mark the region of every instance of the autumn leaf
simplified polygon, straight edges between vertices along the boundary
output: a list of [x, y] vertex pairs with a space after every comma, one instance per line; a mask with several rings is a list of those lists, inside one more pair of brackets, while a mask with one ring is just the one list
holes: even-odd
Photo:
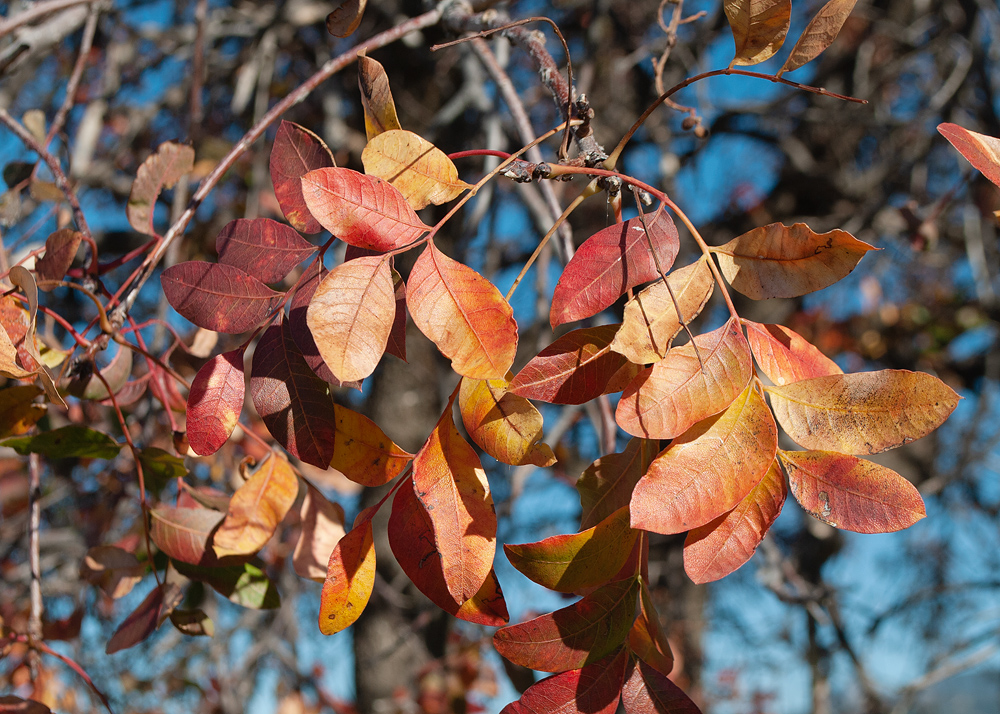
[[495, 572], [492, 568], [480, 590], [453, 613], [455, 617], [465, 621], [489, 627], [498, 627], [509, 623], [509, 615], [500, 585]]
[[645, 217], [645, 229], [640, 217], [603, 229], [586, 240], [579, 248], [566, 266], [555, 288], [550, 313], [550, 321], [553, 328], [563, 324], [592, 316], [612, 305], [628, 289], [660, 277], [660, 272], [649, 246], [651, 241], [657, 253], [660, 268], [665, 272], [672, 266], [679, 249], [679, 240], [676, 228], [666, 211], [661, 208], [656, 214]]
[[665, 358], [640, 373], [626, 388], [616, 410], [616, 420], [625, 431], [635, 436], [659, 439], [669, 439], [680, 435], [696, 423], [723, 410], [744, 390], [753, 373], [751, 353], [738, 323], [731, 318], [726, 324], [714, 331], [696, 336], [694, 343], [670, 350]]
[[295, 344], [286, 321], [282, 321], [267, 328], [258, 342], [252, 364], [250, 382], [250, 393], [255, 408], [271, 434], [289, 453], [305, 462], [320, 468], [328, 468], [335, 444], [335, 425], [329, 388], [309, 367]]
[[170, 188], [185, 175], [193, 170], [195, 153], [192, 147], [172, 142], [165, 142], [158, 147], [156, 152], [145, 159], [138, 170], [136, 179], [133, 183], [126, 208], [126, 213], [129, 223], [136, 231], [148, 235], [156, 235], [153, 225], [155, 202], [164, 188]]
[[779, 457], [787, 469], [791, 491], [801, 506], [814, 517], [837, 528], [862, 533], [881, 533], [897, 531], [909, 527], [927, 515], [923, 501], [915, 486], [891, 469], [853, 456], [826, 451], [779, 451]]
[[360, 53], [358, 57], [359, 85], [364, 113], [366, 132], [369, 141], [382, 132], [402, 129], [398, 120], [387, 77], [383, 67], [379, 62]]
[[531, 464], [542, 467], [551, 466], [555, 461], [555, 457], [550, 447], [540, 441], [543, 435], [543, 418], [536, 408], [526, 399], [507, 391], [507, 380], [476, 380], [462, 378], [458, 401], [464, 425], [470, 437], [488, 454], [502, 463], [513, 465]]
[[400, 191], [414, 210], [419, 210], [430, 204], [439, 205], [451, 201], [471, 186], [458, 178], [458, 171], [451, 159], [433, 144], [412, 132], [397, 129], [382, 132], [371, 138], [362, 153], [362, 160], [367, 175], [382, 178]]
[[632, 362], [638, 364], [648, 364], [664, 358], [674, 338], [684, 326], [677, 312], [677, 305], [681, 310], [683, 320], [688, 323], [699, 315], [713, 292], [715, 282], [706, 257], [688, 266], [675, 270], [666, 277], [671, 289], [661, 280], [644, 289], [625, 305], [622, 325], [611, 344], [611, 349], [625, 356]]
[[[36, 367], [35, 371], [49, 401], [64, 408], [68, 408], [56, 385], [45, 359], [41, 356], [35, 332], [39, 305], [37, 284], [31, 272], [21, 265], [14, 265], [9, 270], [7, 276], [9, 281], [23, 292], [29, 308], [28, 318], [24, 336], [17, 348], [19, 353], [26, 353], [34, 363]], [[26, 365], [30, 363], [22, 357], [22, 364]]]
[[883, 370], [852, 374], [839, 374], [808, 379], [781, 386], [766, 388], [775, 416], [785, 432], [798, 444], [808, 449], [837, 451], [850, 454], [874, 454], [894, 448], [925, 436], [942, 424], [955, 409], [960, 397], [939, 379], [928, 374], [901, 370]]
[[23, 368], [17, 361], [18, 355], [18, 350], [7, 331], [7, 329], [0, 329], [0, 375], [12, 379], [23, 379], [36, 374], [36, 370], [28, 370]]
[[406, 297], [408, 309], [415, 324], [452, 362], [452, 368], [463, 376], [475, 379], [489, 379], [504, 378], [513, 363], [517, 345], [517, 327], [511, 307], [493, 284], [470, 268], [450, 258], [437, 249], [432, 241], [417, 259], [410, 273]]
[[506, 706], [500, 714], [613, 714], [617, 709], [629, 659], [627, 650], [622, 648], [602, 659], [577, 670], [568, 671], [542, 679], [527, 689], [520, 699]]
[[674, 440], [652, 463], [647, 473], [636, 486], [631, 499], [631, 523], [634, 528], [665, 534], [680, 533], [708, 523], [734, 508], [762, 479], [773, 462], [777, 447], [777, 429], [770, 412], [751, 382], [724, 412], [700, 422]]
[[171, 565], [180, 573], [190, 579], [205, 583], [232, 602], [242, 607], [253, 609], [274, 609], [280, 607], [280, 596], [274, 583], [264, 571], [264, 563], [257, 557], [244, 562], [242, 558], [232, 565], [221, 565], [215, 564], [210, 567], [198, 566], [172, 561]]
[[684, 568], [693, 581], [700, 584], [718, 580], [736, 570], [749, 560], [780, 513], [787, 495], [787, 490], [781, 469], [776, 459], [763, 478], [742, 500], [734, 509], [705, 525], [691, 530], [687, 535], [684, 546]]
[[[69, 229], [60, 229], [49, 235], [45, 242], [45, 254], [37, 259], [35, 265], [35, 271], [41, 281], [61, 281], [72, 265], [83, 237], [80, 232]], [[54, 288], [46, 286], [39, 288], [48, 292]]]
[[807, 225], [798, 223], [788, 227], [778, 222], [752, 230], [721, 246], [710, 249], [718, 258], [722, 273], [735, 290], [753, 299], [797, 297], [832, 285], [850, 273], [867, 251], [874, 250], [873, 246], [858, 240], [845, 231], [835, 230], [822, 234], [815, 234]]
[[164, 586], [157, 584], [146, 597], [122, 622], [115, 631], [106, 646], [105, 653], [109, 655], [132, 647], [148, 638], [158, 627], [161, 610], [164, 603]]
[[638, 658], [663, 675], [669, 675], [673, 668], [674, 658], [669, 642], [661, 627], [651, 594], [645, 580], [640, 580], [639, 612], [628, 637], [629, 648]]
[[218, 556], [255, 554], [267, 543], [295, 501], [298, 493], [299, 485], [298, 478], [287, 460], [277, 452], [273, 452], [249, 479], [238, 488], [230, 500], [228, 511], [223, 522], [214, 535], [213, 542], [214, 553]]
[[242, 270], [231, 265], [210, 263], [202, 261], [189, 261], [167, 268], [161, 275], [161, 286], [170, 305], [182, 316], [200, 327], [218, 332], [237, 334], [253, 329], [281, 304], [283, 295], [272, 290], [259, 280]]
[[225, 514], [206, 508], [179, 508], [160, 505], [150, 510], [150, 537], [159, 549], [173, 559], [198, 566], [205, 559], [210, 537], [214, 529], [223, 521]]
[[289, 331], [298, 350], [312, 371], [322, 380], [339, 387], [348, 387], [361, 390], [361, 382], [342, 382], [336, 378], [321, 356], [308, 324], [308, 306], [321, 281], [329, 272], [317, 261], [304, 271], [293, 289], [294, 293], [290, 305], [288, 320]]
[[514, 663], [536, 670], [552, 672], [562, 672], [579, 669], [604, 657], [620, 646], [626, 639], [635, 617], [636, 597], [639, 589], [638, 578], [632, 577], [602, 586], [572, 605], [523, 623], [502, 628], [495, 633], [493, 640], [496, 650], [504, 657]]
[[545, 348], [517, 374], [507, 387], [510, 392], [523, 397], [558, 404], [582, 404], [604, 394], [622, 391], [640, 370], [623, 356], [610, 350], [610, 345], [620, 325], [603, 325], [597, 327], [583, 328], [567, 333]]
[[804, 65], [819, 55], [833, 43], [858, 0], [830, 0], [817, 14], [806, 27], [777, 76], [781, 76], [784, 72], [792, 71]]
[[406, 285], [402, 278], [395, 268], [391, 268], [391, 274], [393, 279], [395, 300], [395, 309], [392, 326], [386, 348], [386, 353], [393, 355], [406, 362], [406, 327], [407, 323], [406, 302]]
[[195, 453], [204, 456], [212, 455], [230, 438], [237, 423], [243, 407], [245, 391], [244, 357], [242, 348], [214, 356], [198, 372], [192, 383], [187, 400], [187, 437], [190, 446]]
[[326, 635], [331, 635], [346, 629], [358, 619], [369, 601], [374, 586], [376, 561], [371, 520], [373, 512], [359, 519], [353, 529], [340, 539], [329, 557], [327, 572], [321, 594], [319, 618], [319, 630]]
[[334, 404], [336, 437], [330, 466], [344, 474], [349, 479], [366, 487], [377, 487], [389, 482], [399, 474], [413, 458], [413, 455], [400, 448], [370, 419], [345, 407]]
[[[31, 429], [47, 412], [45, 405], [35, 403], [35, 399], [43, 393], [41, 389], [34, 385], [23, 385], [19, 386], [10, 386], [0, 390], [0, 438], [10, 436], [19, 436]], [[0, 332], [4, 331], [0, 326]]]
[[366, 8], [367, 0], [341, 0], [338, 5], [326, 18], [326, 26], [331, 35], [342, 38], [351, 35], [359, 26]]
[[642, 661], [633, 663], [621, 693], [622, 702], [626, 714], [701, 714], [701, 711], [685, 693], [664, 674]]
[[593, 527], [630, 502], [634, 486], [646, 472], [658, 449], [655, 441], [633, 438], [628, 443], [622, 453], [614, 453], [600, 457], [586, 469], [578, 480], [576, 486], [580, 494], [581, 508], [581, 530]]
[[784, 42], [790, 24], [791, 0], [725, 0], [723, 7], [733, 33], [736, 47], [734, 59], [730, 65], [743, 66], [755, 65], [768, 59], [778, 51]]
[[401, 247], [413, 242], [429, 229], [417, 216], [401, 193], [386, 181], [343, 168], [325, 168], [312, 171], [303, 176], [301, 182], [305, 202], [311, 215], [326, 229], [346, 243], [382, 252]]
[[1000, 186], [1000, 139], [968, 130], [958, 125], [951, 123], [941, 123], [937, 128], [940, 133], [977, 169], [981, 172], [993, 183]]
[[321, 582], [326, 579], [330, 555], [339, 541], [345, 534], [344, 510], [339, 504], [330, 502], [317, 488], [306, 482], [306, 494], [300, 509], [301, 531], [294, 549], [292, 559], [294, 570], [299, 576]]
[[214, 624], [209, 616], [203, 611], [197, 608], [190, 610], [173, 610], [170, 614], [170, 620], [177, 630], [188, 636], [203, 636], [214, 637]]
[[99, 370], [92, 362], [89, 369], [69, 381], [69, 392], [75, 396], [84, 399], [102, 400], [107, 399], [113, 394], [117, 395], [127, 382], [133, 368], [133, 350], [120, 344], [117, 352], [109, 364]]
[[29, 436], [7, 438], [0, 442], [0, 446], [11, 448], [19, 454], [24, 455], [38, 453], [51, 459], [82, 458], [113, 459], [120, 451], [123, 446], [105, 433], [76, 424], [61, 427]]
[[310, 215], [303, 196], [301, 178], [308, 172], [316, 169], [334, 167], [335, 161], [328, 147], [315, 133], [295, 123], [282, 121], [277, 131], [269, 160], [269, 169], [276, 198], [283, 214], [294, 229], [309, 234], [319, 233], [324, 228]]
[[264, 283], [275, 283], [284, 279], [290, 271], [317, 251], [316, 247], [304, 239], [289, 226], [267, 218], [233, 220], [226, 224], [217, 236], [216, 245], [220, 263], [233, 266], [242, 270]]
[[396, 307], [394, 287], [387, 258], [383, 256], [365, 256], [348, 261], [330, 271], [319, 285], [309, 304], [307, 311], [307, 324], [323, 360], [337, 379], [346, 382], [362, 380], [374, 371], [384, 352], [393, 324]]
[[842, 374], [842, 370], [814, 346], [794, 331], [781, 325], [756, 323], [745, 319], [741, 321], [747, 332], [747, 338], [757, 364], [768, 378], [775, 384], [779, 386], [809, 378]]
[[97, 546], [88, 550], [80, 569], [81, 578], [101, 588], [104, 593], [113, 599], [118, 599], [127, 595], [142, 578], [147, 567], [140, 563], [134, 554], [115, 546]]
[[524, 575], [547, 588], [561, 592], [572, 593], [607, 582], [621, 569], [630, 555], [639, 532], [630, 528], [628, 506], [619, 509], [595, 526], [576, 534], [554, 536], [538, 542], [520, 545], [508, 544], [503, 547], [510, 563]]

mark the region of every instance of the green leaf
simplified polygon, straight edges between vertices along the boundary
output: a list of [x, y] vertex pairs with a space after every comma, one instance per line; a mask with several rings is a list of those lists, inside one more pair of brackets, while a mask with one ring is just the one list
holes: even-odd
[[156, 447], [147, 447], [139, 451], [139, 459], [142, 466], [146, 487], [153, 491], [162, 490], [171, 479], [182, 478], [188, 474], [182, 458], [175, 456], [164, 450]]
[[188, 578], [204, 582], [234, 603], [250, 609], [275, 609], [280, 607], [280, 597], [275, 585], [262, 570], [263, 562], [257, 559], [248, 562], [218, 567], [196, 566], [174, 560], [172, 563], [178, 572]]
[[12, 438], [0, 441], [0, 445], [12, 448], [21, 455], [37, 453], [53, 459], [70, 458], [89, 458], [112, 459], [119, 453], [122, 446], [109, 436], [103, 433], [83, 426], [71, 425], [29, 437]]

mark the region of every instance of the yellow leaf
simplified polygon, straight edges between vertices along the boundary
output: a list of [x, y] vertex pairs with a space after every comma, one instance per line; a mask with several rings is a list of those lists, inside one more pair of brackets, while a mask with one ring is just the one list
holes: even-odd
[[430, 204], [439, 205], [452, 200], [470, 186], [458, 178], [457, 168], [446, 155], [432, 144], [416, 134], [402, 130], [391, 130], [380, 133], [369, 141], [362, 154], [362, 159], [366, 173], [383, 179], [400, 191], [414, 210], [418, 210]]

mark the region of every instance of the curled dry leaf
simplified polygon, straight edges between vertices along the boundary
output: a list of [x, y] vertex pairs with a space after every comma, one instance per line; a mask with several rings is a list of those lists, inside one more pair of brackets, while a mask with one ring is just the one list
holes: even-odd
[[376, 561], [371, 520], [372, 513], [358, 519], [353, 529], [338, 541], [329, 558], [327, 571], [321, 594], [319, 618], [319, 630], [326, 635], [331, 635], [346, 629], [358, 619], [369, 601], [374, 586]]
[[362, 153], [362, 159], [367, 175], [380, 177], [399, 190], [414, 210], [419, 210], [430, 204], [439, 205], [453, 200], [471, 185], [459, 179], [457, 168], [444, 152], [415, 133], [403, 130], [387, 130], [370, 139]]
[[402, 129], [397, 116], [387, 76], [382, 65], [377, 61], [361, 54], [358, 57], [359, 84], [364, 112], [366, 132], [369, 141], [382, 132]]
[[277, 201], [285, 217], [293, 228], [308, 234], [320, 233], [323, 228], [309, 212], [303, 196], [301, 178], [308, 172], [316, 169], [334, 167], [335, 161], [328, 147], [316, 134], [295, 123], [282, 121], [277, 131], [269, 162], [269, 170]]
[[773, 462], [777, 447], [777, 428], [764, 400], [750, 383], [724, 412], [699, 423], [677, 438], [653, 461], [647, 473], [636, 486], [631, 499], [631, 523], [634, 528], [665, 534], [680, 533], [708, 523], [735, 507], [761, 480]]
[[461, 375], [474, 379], [491, 379], [504, 378], [513, 363], [517, 345], [517, 327], [511, 307], [493, 284], [470, 268], [446, 256], [431, 241], [417, 259], [410, 274], [406, 297], [408, 309], [415, 324], [452, 362], [452, 368]]
[[327, 578], [330, 555], [345, 533], [344, 509], [338, 504], [329, 501], [320, 491], [310, 484], [306, 483], [306, 494], [301, 506], [300, 513], [302, 529], [293, 552], [292, 560], [295, 571], [299, 576], [321, 582]]
[[874, 454], [894, 448], [925, 436], [942, 424], [955, 409], [960, 397], [939, 379], [928, 374], [901, 370], [883, 370], [874, 372], [832, 375], [804, 380], [783, 386], [766, 388], [775, 415], [785, 432], [798, 444], [808, 449], [837, 451], [850, 454]]
[[568, 671], [542, 679], [527, 689], [520, 699], [506, 706], [500, 714], [613, 714], [617, 710], [629, 657], [627, 649], [622, 648], [604, 658], [577, 670]]
[[334, 404], [336, 437], [330, 466], [339, 471], [349, 479], [364, 486], [373, 487], [381, 486], [395, 478], [413, 458], [413, 455], [400, 448], [370, 419], [343, 406]]
[[787, 470], [792, 493], [803, 508], [816, 518], [837, 528], [863, 533], [880, 533], [897, 531], [909, 527], [927, 515], [920, 493], [909, 481], [890, 469], [856, 457], [827, 451], [780, 451], [779, 455]]
[[809, 23], [794, 47], [788, 58], [779, 72], [778, 77], [785, 72], [799, 68], [819, 55], [833, 43], [858, 0], [830, 0]]
[[37, 372], [27, 370], [21, 367], [17, 361], [17, 349], [14, 343], [5, 329], [0, 330], [0, 375], [8, 378], [17, 379], [22, 379], [33, 376]]
[[968, 130], [953, 123], [942, 123], [937, 128], [940, 133], [977, 169], [983, 173], [994, 184], [1000, 186], [1000, 139]]
[[179, 314], [197, 326], [218, 332], [237, 334], [253, 329], [281, 304], [283, 295], [272, 290], [256, 278], [235, 266], [197, 261], [189, 261], [166, 268], [161, 275], [161, 285], [170, 304]]
[[79, 398], [97, 400], [109, 399], [112, 394], [117, 395], [127, 382], [133, 368], [133, 350], [123, 345], [118, 345], [117, 352], [109, 364], [99, 370], [99, 375], [93, 371], [96, 366], [93, 362], [86, 363], [87, 370], [70, 380], [69, 387], [69, 392]]
[[746, 327], [748, 343], [759, 367], [774, 384], [780, 386], [805, 379], [816, 377], [842, 374], [842, 370], [818, 349], [794, 331], [781, 325], [756, 323], [745, 319], [741, 323]]
[[211, 619], [205, 612], [200, 609], [193, 609], [191, 610], [175, 610], [171, 611], [169, 616], [172, 624], [182, 633], [189, 636], [203, 636], [214, 637], [214, 624]]
[[855, 238], [845, 231], [835, 230], [818, 235], [805, 224], [798, 223], [788, 227], [776, 222], [750, 231], [719, 247], [713, 248], [723, 274], [735, 290], [753, 299], [782, 298], [796, 297], [828, 287], [852, 272], [864, 254], [875, 248]]
[[337, 7], [326, 17], [326, 25], [329, 33], [337, 37], [346, 37], [354, 33], [361, 21], [367, 4], [367, 0], [341, 0]]
[[237, 219], [226, 224], [217, 236], [216, 243], [220, 263], [234, 266], [252, 275], [263, 283], [275, 283], [284, 279], [290, 271], [316, 252], [317, 248], [304, 239], [289, 226], [267, 218]]
[[[648, 364], [664, 358], [674, 338], [686, 324], [699, 315], [713, 292], [715, 283], [706, 257], [692, 264], [674, 271], [667, 276], [670, 289], [661, 280], [644, 289], [625, 305], [622, 325], [611, 344], [611, 349], [623, 355], [636, 364]], [[677, 312], [678, 305], [681, 310], [681, 318]]]
[[187, 400], [187, 436], [190, 447], [197, 454], [204, 456], [213, 454], [230, 438], [237, 423], [243, 407], [245, 391], [244, 356], [242, 348], [216, 355], [200, 369], [192, 383]]
[[778, 516], [787, 496], [787, 490], [781, 469], [776, 459], [763, 478], [734, 509], [705, 525], [692, 530], [687, 535], [684, 546], [684, 568], [693, 581], [700, 584], [719, 580], [739, 568], [749, 560]]
[[213, 541], [213, 548], [218, 557], [256, 553], [267, 543], [293, 504], [298, 494], [299, 482], [288, 461], [277, 452], [273, 452], [246, 482], [239, 487], [230, 500], [225, 519], [216, 532]]
[[715, 331], [696, 336], [694, 343], [670, 350], [665, 358], [640, 373], [626, 388], [616, 410], [616, 420], [625, 431], [635, 436], [658, 439], [669, 439], [680, 435], [696, 423], [725, 409], [744, 390], [753, 373], [752, 360], [749, 347], [737, 322], [732, 319]]
[[476, 380], [462, 378], [458, 401], [464, 425], [471, 438], [489, 455], [501, 462], [515, 466], [529, 464], [544, 467], [552, 465], [556, 460], [551, 448], [540, 441], [543, 436], [543, 418], [536, 408], [526, 399], [507, 391], [507, 380]]
[[[68, 229], [60, 229], [49, 235], [45, 243], [45, 254], [35, 261], [35, 271], [41, 281], [61, 281], [71, 266], [83, 237], [82, 233]], [[45, 291], [51, 291], [52, 287], [40, 287]]]
[[735, 55], [732, 65], [743, 66], [755, 65], [766, 60], [775, 54], [783, 44], [789, 28], [791, 9], [791, 0], [726, 0], [723, 7], [733, 33], [735, 42]]
[[136, 179], [133, 183], [126, 208], [126, 214], [130, 225], [139, 232], [148, 235], [156, 235], [153, 225], [155, 202], [164, 188], [170, 188], [185, 175], [193, 170], [195, 153], [192, 147], [172, 142], [165, 142], [159, 146], [155, 153], [146, 158], [138, 170]]
[[657, 452], [656, 441], [632, 438], [622, 453], [615, 453], [602, 456], [589, 466], [578, 480], [576, 486], [580, 494], [581, 506], [581, 530], [593, 527], [630, 502], [633, 489], [638, 481], [646, 472]]

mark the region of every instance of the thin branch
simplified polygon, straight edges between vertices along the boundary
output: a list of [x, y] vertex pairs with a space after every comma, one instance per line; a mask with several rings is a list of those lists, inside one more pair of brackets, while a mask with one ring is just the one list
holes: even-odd
[[40, 507], [39, 500], [41, 496], [40, 475], [40, 456], [32, 452], [29, 456], [29, 518], [28, 529], [30, 580], [30, 609], [28, 625], [28, 640], [32, 648], [29, 652], [29, 663], [32, 682], [38, 677], [39, 665], [37, 651], [33, 648], [42, 641], [42, 623], [43, 603], [41, 589], [40, 546], [39, 540], [40, 518]]
[[0, 39], [20, 27], [53, 13], [91, 2], [94, 0], [49, 0], [45, 2], [37, 2], [26, 10], [4, 20], [0, 25]]
[[81, 40], [80, 50], [71, 75], [66, 87], [66, 95], [48, 131], [44, 144], [46, 148], [63, 127], [69, 112], [75, 104], [75, 96], [81, 81], [92, 46], [100, 12], [97, 4], [91, 4]]

